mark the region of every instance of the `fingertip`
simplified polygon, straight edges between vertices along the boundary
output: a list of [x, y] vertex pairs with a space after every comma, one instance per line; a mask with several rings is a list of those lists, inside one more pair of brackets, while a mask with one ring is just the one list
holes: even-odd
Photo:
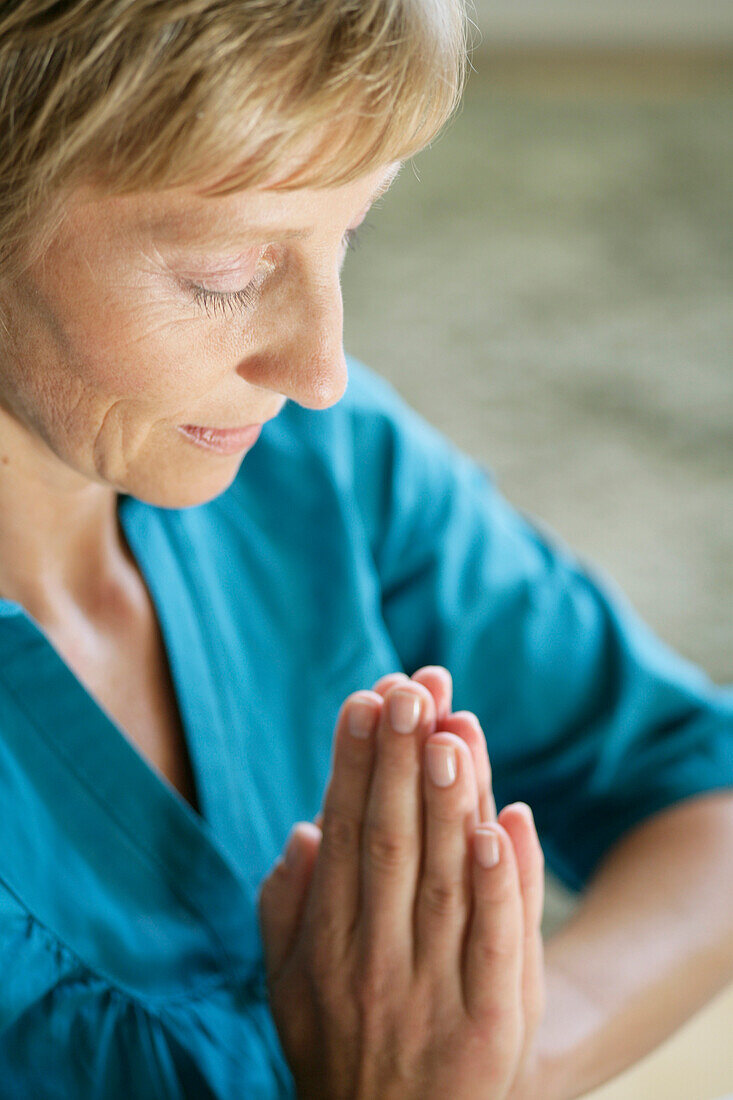
[[345, 705], [345, 725], [349, 734], [358, 740], [370, 739], [374, 734], [384, 700], [378, 693], [366, 690], [361, 690], [349, 696]]
[[[384, 707], [378, 732], [384, 732], [398, 730], [412, 734], [424, 734], [426, 730], [434, 727], [436, 720], [436, 703], [431, 691], [419, 681], [409, 679], [405, 682], [396, 680], [385, 692]], [[401, 719], [399, 712], [403, 706], [414, 721], [414, 725], [409, 724], [401, 728], [398, 723]], [[407, 702], [403, 703], [402, 696], [408, 696]], [[397, 716], [395, 712], [397, 700], [399, 700]], [[414, 705], [417, 699], [418, 705]]]
[[306, 820], [296, 823], [291, 830], [291, 834], [295, 834], [301, 842], [308, 846], [314, 843], [319, 843], [322, 835], [322, 831], [318, 823]]
[[502, 814], [508, 814], [512, 816], [517, 815], [529, 825], [534, 828], [535, 826], [533, 813], [528, 803], [521, 801], [516, 801], [503, 807]]
[[544, 902], [544, 871], [545, 863], [543, 850], [537, 833], [531, 808], [525, 803], [513, 803], [503, 808], [500, 816], [503, 825], [509, 835], [515, 856], [523, 899], [527, 927], [532, 928], [540, 924]]
[[422, 667], [414, 672], [411, 678], [413, 682], [419, 683], [426, 687], [433, 697], [435, 705], [437, 721], [442, 721], [450, 714], [453, 690], [453, 683], [451, 673], [443, 666], [429, 665]]
[[357, 699], [361, 699], [378, 707], [382, 705], [384, 701], [384, 696], [372, 689], [358, 689], [348, 697], [347, 702]]
[[473, 758], [469, 747], [459, 735], [447, 730], [437, 730], [426, 738], [423, 749], [427, 762], [430, 746], [447, 746], [454, 750], [456, 761], [458, 778], [463, 779], [470, 778], [471, 782], [475, 785], [475, 776]]
[[489, 825], [478, 825], [474, 833], [473, 844], [474, 855], [480, 867], [487, 869], [495, 868], [499, 863], [501, 856], [501, 843], [497, 831]]
[[494, 819], [482, 819], [477, 822], [476, 828], [486, 828], [496, 832], [499, 836], [503, 838], [507, 836], [506, 830], [498, 820]]
[[542, 851], [532, 810], [526, 802], [515, 802], [503, 807], [497, 818], [511, 837], [514, 844], [524, 849], [529, 845], [535, 848], [537, 853], [542, 857]]
[[308, 859], [316, 854], [322, 838], [321, 828], [313, 822], [303, 821], [295, 824], [291, 829], [286, 842], [283, 855], [283, 868], [289, 872], [302, 870]]
[[443, 666], [434, 665], [422, 666], [422, 667], [414, 672], [411, 678], [413, 681], [420, 682], [437, 680], [441, 682], [444, 690], [449, 697], [452, 697], [453, 683], [452, 676], [448, 669]]
[[481, 821], [475, 826], [472, 842], [472, 852], [477, 882], [476, 889], [481, 894], [495, 899], [497, 889], [503, 897], [505, 892], [509, 898], [514, 891], [519, 899], [520, 890], [519, 870], [512, 838], [498, 821]]
[[401, 671], [386, 674], [378, 679], [374, 684], [372, 688], [372, 692], [376, 693], [383, 697], [392, 685], [398, 682], [404, 682], [410, 679], [406, 673]]

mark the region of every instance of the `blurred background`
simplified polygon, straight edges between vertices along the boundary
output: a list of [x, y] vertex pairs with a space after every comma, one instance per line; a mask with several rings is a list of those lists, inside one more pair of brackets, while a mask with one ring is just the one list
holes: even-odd
[[[546, 522], [582, 556], [614, 577], [657, 633], [721, 683], [733, 683], [733, 9], [732, 0], [608, 0], [602, 5], [583, 0], [474, 0], [473, 65], [461, 110], [433, 146], [406, 165], [390, 193], [369, 215], [344, 270], [345, 348], [389, 379], [418, 411], [493, 472], [503, 493], [514, 505]], [[592, 1096], [596, 1100], [713, 1100], [733, 1092], [733, 989], [729, 989], [654, 1054]], [[545, 928], [548, 934], [571, 913], [576, 900], [550, 880]]]

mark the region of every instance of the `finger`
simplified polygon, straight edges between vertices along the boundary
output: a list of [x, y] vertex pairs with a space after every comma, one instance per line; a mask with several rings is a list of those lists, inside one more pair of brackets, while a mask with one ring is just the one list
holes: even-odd
[[496, 808], [492, 788], [492, 776], [485, 735], [476, 715], [469, 711], [460, 711], [451, 714], [440, 723], [440, 729], [454, 733], [461, 737], [470, 748], [473, 759], [479, 798], [479, 820], [484, 821], [494, 820], [496, 816]]
[[429, 691], [418, 682], [399, 682], [387, 692], [376, 734], [376, 755], [364, 822], [362, 841], [362, 867], [363, 903], [360, 915], [364, 949], [382, 958], [408, 959], [411, 969], [413, 958], [413, 912], [422, 845], [422, 743], [435, 729], [435, 703]]
[[443, 717], [449, 715], [452, 704], [452, 677], [448, 670], [442, 666], [424, 666], [416, 671], [410, 679], [404, 672], [396, 672], [387, 674], [379, 679], [373, 686], [373, 690], [385, 696], [388, 690], [400, 681], [411, 681], [421, 683], [431, 692], [435, 701], [436, 709], [436, 721], [439, 726]]
[[441, 731], [428, 738], [425, 747], [423, 777], [425, 820], [423, 859], [417, 892], [416, 919], [415, 969], [427, 975], [433, 984], [445, 987], [460, 985], [462, 947], [471, 904], [470, 838], [478, 821], [476, 784], [471, 751], [459, 736]]
[[511, 838], [516, 857], [524, 912], [524, 951], [522, 981], [525, 1030], [524, 1049], [529, 1048], [544, 1013], [545, 1003], [544, 964], [544, 951], [541, 930], [541, 924], [544, 901], [544, 859], [530, 807], [524, 803], [520, 802], [503, 807], [498, 819]]
[[480, 823], [474, 832], [472, 847], [473, 908], [465, 956], [464, 985], [466, 1010], [470, 1017], [489, 1026], [499, 1045], [508, 1048], [516, 1042], [518, 1057], [522, 1028], [522, 952], [524, 936], [521, 892], [515, 855], [510, 837], [499, 823]]
[[390, 690], [399, 684], [407, 685], [418, 683], [429, 691], [434, 700], [436, 720], [434, 728], [422, 727], [416, 733], [418, 755], [423, 756], [425, 738], [439, 728], [443, 728], [442, 717], [447, 721], [452, 701], [452, 677], [448, 670], [442, 666], [424, 666], [415, 672], [411, 678], [401, 671], [387, 674], [376, 681], [373, 690], [385, 697]]
[[325, 935], [338, 939], [335, 949], [343, 946], [355, 921], [358, 906], [361, 834], [375, 750], [375, 728], [384, 705], [381, 696], [362, 689], [346, 698], [337, 719], [332, 752], [332, 769], [324, 799], [321, 822], [322, 840], [312, 879], [304, 919], [307, 927], [318, 932], [319, 938]]
[[453, 689], [452, 677], [449, 671], [443, 666], [432, 665], [423, 667], [414, 672], [411, 679], [424, 685], [432, 693], [436, 706], [436, 729], [445, 729], [443, 722], [451, 712]]
[[283, 855], [276, 861], [267, 877], [263, 881], [258, 892], [258, 911], [267, 971], [270, 977], [276, 977], [288, 954], [298, 928], [305, 905], [306, 897], [321, 840], [321, 831], [310, 822], [298, 822], [292, 827]]
[[376, 692], [384, 698], [388, 690], [400, 681], [405, 682], [409, 682], [409, 678], [406, 673], [399, 671], [386, 674], [377, 680], [372, 687], [372, 691]]

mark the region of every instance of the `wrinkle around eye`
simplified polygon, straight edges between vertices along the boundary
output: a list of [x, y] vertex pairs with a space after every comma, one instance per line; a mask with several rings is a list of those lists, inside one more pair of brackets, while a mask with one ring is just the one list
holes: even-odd
[[[189, 291], [193, 286], [215, 295], [229, 295], [239, 293], [246, 289], [258, 294], [265, 284], [281, 267], [272, 256], [267, 256], [265, 249], [254, 268], [222, 270], [205, 272], [199, 269], [194, 272], [186, 270], [185, 274], [181, 274], [179, 281], [184, 283]], [[222, 285], [220, 280], [226, 275], [226, 285]]]

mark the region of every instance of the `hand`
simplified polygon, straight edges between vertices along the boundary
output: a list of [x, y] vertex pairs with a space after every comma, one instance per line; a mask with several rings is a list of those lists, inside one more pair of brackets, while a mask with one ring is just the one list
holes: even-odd
[[[541, 1007], [541, 853], [528, 809], [518, 804], [475, 832], [480, 801], [479, 776], [484, 775], [483, 805], [488, 800], [488, 761], [473, 763], [477, 748], [486, 743], [474, 717], [449, 715], [449, 706], [420, 682], [399, 676], [379, 681], [380, 691], [355, 693], [346, 700], [337, 723], [332, 774], [324, 803], [322, 844], [317, 826], [302, 822], [293, 833], [300, 864], [278, 863], [262, 885], [260, 909], [273, 1014], [301, 1096], [378, 1098], [443, 1097], [495, 1100], [506, 1096], [520, 1067]], [[436, 787], [422, 769], [425, 743], [454, 750], [457, 775], [451, 784]], [[413, 734], [398, 733], [390, 721], [391, 704], [398, 689], [419, 700], [421, 711]], [[494, 836], [500, 857], [495, 867], [483, 867], [474, 857], [482, 833]], [[451, 730], [435, 732], [436, 718], [442, 712], [440, 724], [465, 721], [476, 734], [472, 746]], [[354, 738], [348, 732], [349, 718], [358, 710], [372, 718], [368, 737]], [[429, 679], [437, 670], [420, 670]]]
[[[372, 690], [384, 697], [389, 689], [401, 681], [421, 683], [432, 694], [436, 711], [436, 729], [452, 732], [463, 739], [469, 747], [473, 760], [478, 789], [479, 803], [479, 816], [482, 821], [490, 821], [496, 818], [496, 809], [491, 786], [491, 771], [485, 738], [477, 718], [471, 711], [451, 712], [453, 684], [451, 674], [444, 666], [425, 666], [409, 677], [403, 672], [389, 673], [379, 679], [373, 686]], [[309, 841], [319, 843], [321, 834], [306, 830], [304, 838], [297, 830], [293, 840], [307, 845]], [[313, 821], [320, 827], [323, 815], [321, 810]]]

